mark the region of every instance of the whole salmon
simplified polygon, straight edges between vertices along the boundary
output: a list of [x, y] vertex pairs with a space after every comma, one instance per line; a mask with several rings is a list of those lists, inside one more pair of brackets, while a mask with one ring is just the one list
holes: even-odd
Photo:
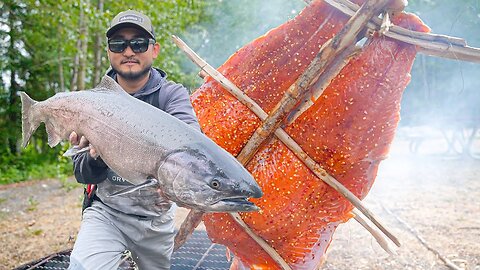
[[73, 130], [80, 136], [85, 136], [105, 163], [121, 177], [140, 187], [149, 181], [159, 185], [161, 192], [169, 199], [184, 207], [206, 211], [222, 212], [227, 211], [254, 211], [259, 209], [246, 199], [250, 197], [258, 198], [262, 196], [262, 191], [249, 172], [233, 157], [200, 132], [178, 119], [149, 104], [130, 96], [111, 77], [105, 76], [97, 87], [89, 91], [59, 93], [43, 102], [37, 102], [21, 91], [23, 146], [25, 147], [34, 131], [38, 128], [41, 122], [45, 123], [48, 136], [48, 144], [53, 147], [63, 140], [67, 140], [69, 135]]
[[[284, 129], [302, 148], [315, 161], [359, 198], [364, 198], [373, 184], [379, 164], [386, 156], [399, 120], [400, 104], [402, 93], [410, 79], [410, 70], [416, 54], [416, 47], [381, 36], [376, 35], [368, 40], [361, 52], [347, 64], [310, 108]], [[258, 236], [262, 238], [294, 269], [318, 269], [336, 227], [351, 218], [352, 205], [336, 191], [314, 175], [300, 159], [281, 142], [274, 138], [262, 146], [246, 167], [255, 177], [265, 194], [262, 198], [253, 200], [263, 211], [252, 213], [241, 213], [243, 220]], [[331, 38], [345, 25], [349, 18], [323, 1], [315, 1], [301, 12], [298, 16], [243, 47], [228, 59], [218, 70], [241, 89], [267, 112], [271, 111], [281, 99], [286, 91], [304, 71], [326, 41]], [[249, 109], [224, 90], [220, 85], [208, 76], [204, 83], [192, 96], [193, 104], [204, 132], [218, 144], [231, 153], [237, 155], [261, 123], [260, 119]], [[203, 217], [209, 237], [215, 242], [227, 246], [235, 255], [231, 269], [280, 269], [279, 265], [227, 214], [209, 214]], [[428, 31], [428, 27], [412, 14], [400, 13], [392, 19], [395, 24], [415, 31]]]

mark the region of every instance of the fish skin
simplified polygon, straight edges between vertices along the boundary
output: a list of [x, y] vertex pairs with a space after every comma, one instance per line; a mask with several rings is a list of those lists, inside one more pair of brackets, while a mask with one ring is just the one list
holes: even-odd
[[92, 149], [91, 148], [90, 146], [85, 146], [87, 147], [79, 148], [78, 146], [74, 146], [65, 151], [64, 154], [61, 156], [68, 157], [72, 157], [76, 155], [81, 153], [88, 152]]
[[[373, 184], [379, 164], [387, 155], [399, 118], [401, 94], [410, 80], [410, 71], [416, 51], [414, 46], [377, 36], [351, 61], [332, 82], [315, 104], [285, 130], [317, 163], [360, 198], [364, 198]], [[337, 192], [315, 177], [303, 163], [276, 138], [261, 148], [246, 167], [256, 178], [266, 195], [259, 200], [254, 200], [263, 211], [255, 213], [241, 213], [242, 218], [248, 226], [274, 248], [293, 269], [319, 269], [336, 227], [351, 218], [352, 205]], [[313, 58], [321, 45], [344, 25], [348, 19], [321, 1], [316, 1], [295, 18], [242, 48], [229, 58], [218, 70], [257, 102], [265, 111], [269, 112]], [[204, 84], [192, 95], [192, 101], [201, 125], [207, 135], [234, 155], [238, 154], [261, 122], [249, 109], [242, 105], [208, 77]], [[281, 269], [227, 214], [206, 214], [204, 220], [211, 241], [227, 246], [235, 255], [231, 269]], [[400, 14], [392, 19], [395, 24], [413, 30], [427, 32], [428, 28], [414, 15]], [[323, 27], [315, 30], [323, 22]]]
[[53, 147], [63, 140], [67, 140], [71, 132], [75, 131], [79, 136], [85, 136], [105, 163], [120, 176], [135, 185], [147, 184], [147, 179], [154, 178], [158, 183], [162, 194], [179, 205], [188, 208], [197, 209], [208, 212], [249, 211], [259, 210], [256, 206], [245, 199], [251, 197], [258, 198], [262, 196], [262, 191], [249, 172], [233, 157], [200, 132], [157, 108], [128, 95], [111, 77], [105, 76], [98, 87], [89, 91], [81, 91], [58, 94], [44, 101], [38, 102], [33, 100], [24, 92], [20, 92], [22, 103], [22, 118], [23, 146], [26, 147], [31, 136], [43, 121], [47, 130], [49, 146]]

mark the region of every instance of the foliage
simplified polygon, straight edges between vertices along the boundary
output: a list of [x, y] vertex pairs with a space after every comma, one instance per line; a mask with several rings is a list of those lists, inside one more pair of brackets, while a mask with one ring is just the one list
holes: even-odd
[[16, 183], [24, 180], [46, 178], [56, 178], [65, 179], [72, 171], [72, 165], [70, 159], [61, 156], [60, 152], [65, 151], [67, 146], [65, 145], [59, 149], [53, 149], [46, 152], [41, 151], [42, 146], [40, 144], [45, 141], [40, 139], [35, 139], [36, 145], [31, 144], [19, 155], [5, 154], [0, 157], [0, 184]]
[[29, 197], [28, 200], [28, 206], [26, 210], [30, 212], [33, 211], [37, 210], [37, 209], [39, 202], [34, 199], [33, 197]]
[[[20, 151], [21, 129], [20, 102], [17, 92], [24, 91], [37, 100], [43, 100], [60, 91], [74, 90], [78, 84], [74, 77], [80, 74], [81, 59], [85, 59], [85, 77], [79, 80], [85, 83], [85, 88], [93, 87], [99, 70], [103, 73], [108, 67], [108, 60], [105, 53], [106, 43], [104, 33], [110, 21], [118, 12], [128, 9], [134, 9], [149, 15], [153, 21], [162, 52], [154, 65], [167, 71], [170, 79], [184, 84], [192, 90], [201, 82], [196, 75], [198, 70], [171, 41], [170, 34], [179, 35], [201, 56], [216, 68], [243, 45], [296, 15], [305, 5], [304, 1], [278, 0], [267, 1], [257, 0], [173, 0], [152, 1], [72, 0], [59, 1], [44, 0], [2, 0], [0, 4], [0, 53], [0, 184], [45, 177], [64, 177], [73, 171], [69, 159], [61, 158], [60, 154], [67, 146], [50, 149], [46, 143], [45, 128], [40, 127], [25, 150]], [[432, 116], [473, 118], [480, 116], [480, 96], [475, 92], [480, 86], [478, 64], [474, 64], [419, 55], [412, 70], [412, 81], [405, 94], [402, 103], [402, 124], [421, 124], [432, 120]], [[407, 10], [417, 13], [431, 28], [433, 32], [465, 38], [471, 46], [480, 47], [480, 2], [476, 0], [453, 1], [447, 0], [410, 0]], [[100, 66], [95, 66], [96, 54], [100, 50]], [[86, 50], [80, 45], [84, 39], [87, 43]]]
[[[180, 33], [193, 24], [205, 19], [204, 8], [212, 4], [205, 1], [185, 1], [175, 0], [153, 1], [69, 0], [63, 1], [41, 0], [8, 0], [0, 2], [0, 39], [4, 41], [0, 45], [0, 184], [16, 182], [28, 179], [51, 177], [61, 177], [72, 172], [72, 166], [68, 159], [59, 158], [60, 148], [50, 149], [46, 143], [46, 132], [41, 126], [31, 139], [29, 148], [20, 150], [21, 129], [20, 102], [17, 91], [26, 91], [34, 100], [43, 100], [58, 92], [76, 88], [75, 76], [79, 77], [82, 57], [86, 58], [84, 82], [85, 88], [91, 88], [95, 85], [94, 78], [96, 68], [94, 64], [96, 51], [101, 50], [101, 74], [108, 68], [108, 60], [106, 56], [106, 39], [104, 35], [110, 21], [118, 12], [128, 9], [134, 9], [149, 15], [156, 27], [156, 32], [163, 51], [153, 65], [167, 71], [170, 79], [183, 83], [183, 77], [191, 76], [182, 71], [178, 58], [182, 57], [171, 41], [170, 35]], [[79, 46], [82, 39], [87, 41], [86, 52]], [[101, 36], [98, 44], [96, 36]]]
[[[297, 15], [305, 6], [304, 1], [276, 0], [265, 1], [261, 0], [220, 0], [218, 5], [211, 5], [207, 7], [205, 12], [211, 20], [190, 26], [181, 36], [187, 44], [213, 67], [217, 67], [224, 63], [233, 53], [244, 45], [283, 23]], [[184, 69], [194, 73], [196, 66], [187, 59], [182, 57]]]
[[[480, 66], [472, 63], [450, 60], [418, 54], [412, 70], [412, 78], [402, 100], [402, 125], [418, 125], [432, 123], [436, 125], [450, 125], [454, 122], [464, 124], [480, 117], [480, 96], [477, 92], [480, 86]], [[193, 25], [182, 37], [195, 51], [214, 67], [220, 66], [229, 56], [246, 43], [262, 35], [272, 28], [295, 16], [305, 5], [302, 1], [294, 1], [274, 0], [270, 1], [252, 0], [237, 0], [233, 1], [222, 1], [221, 5], [208, 7], [206, 12], [212, 17], [212, 22]], [[480, 47], [480, 1], [475, 0], [452, 1], [448, 0], [410, 0], [406, 10], [417, 14], [425, 23], [431, 27], [433, 33], [448, 35], [464, 38], [470, 46]], [[185, 69], [193, 72], [196, 68], [188, 60], [184, 60]]]

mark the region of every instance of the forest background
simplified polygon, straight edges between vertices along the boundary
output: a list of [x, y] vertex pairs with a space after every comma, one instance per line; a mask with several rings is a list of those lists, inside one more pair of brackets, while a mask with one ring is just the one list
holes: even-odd
[[[25, 91], [36, 100], [43, 100], [59, 92], [94, 88], [108, 67], [105, 32], [111, 19], [119, 12], [128, 9], [134, 9], [149, 15], [153, 22], [161, 48], [161, 53], [154, 65], [169, 73], [169, 79], [183, 84], [193, 91], [203, 82], [197, 77], [198, 70], [173, 43], [170, 35], [178, 35], [201, 56], [215, 67], [220, 66], [228, 57], [245, 44], [298, 14], [306, 6], [302, 0], [171, 0], [155, 1], [67, 0], [63, 1], [41, 0], [1, 0], [0, 5], [0, 184], [53, 177], [63, 179], [72, 174], [72, 165], [70, 160], [60, 155], [69, 147], [67, 143], [52, 149], [48, 146], [43, 125], [37, 131], [26, 149], [21, 149], [21, 106], [18, 91]], [[480, 65], [471, 63], [418, 55], [412, 71], [412, 81], [403, 95], [400, 126], [465, 126], [480, 123]], [[410, 0], [406, 11], [415, 13], [431, 27], [433, 33], [465, 38], [470, 46], [480, 47], [480, 0]]]

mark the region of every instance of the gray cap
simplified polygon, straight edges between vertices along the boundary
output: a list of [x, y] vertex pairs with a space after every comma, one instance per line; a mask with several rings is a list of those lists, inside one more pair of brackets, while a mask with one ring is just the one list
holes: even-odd
[[118, 29], [126, 27], [132, 27], [140, 29], [146, 31], [151, 37], [155, 39], [155, 35], [151, 21], [147, 16], [139, 12], [131, 10], [126, 10], [128, 11], [121, 12], [117, 15], [112, 20], [109, 28], [106, 33], [107, 38], [110, 38], [112, 34], [114, 34]]

